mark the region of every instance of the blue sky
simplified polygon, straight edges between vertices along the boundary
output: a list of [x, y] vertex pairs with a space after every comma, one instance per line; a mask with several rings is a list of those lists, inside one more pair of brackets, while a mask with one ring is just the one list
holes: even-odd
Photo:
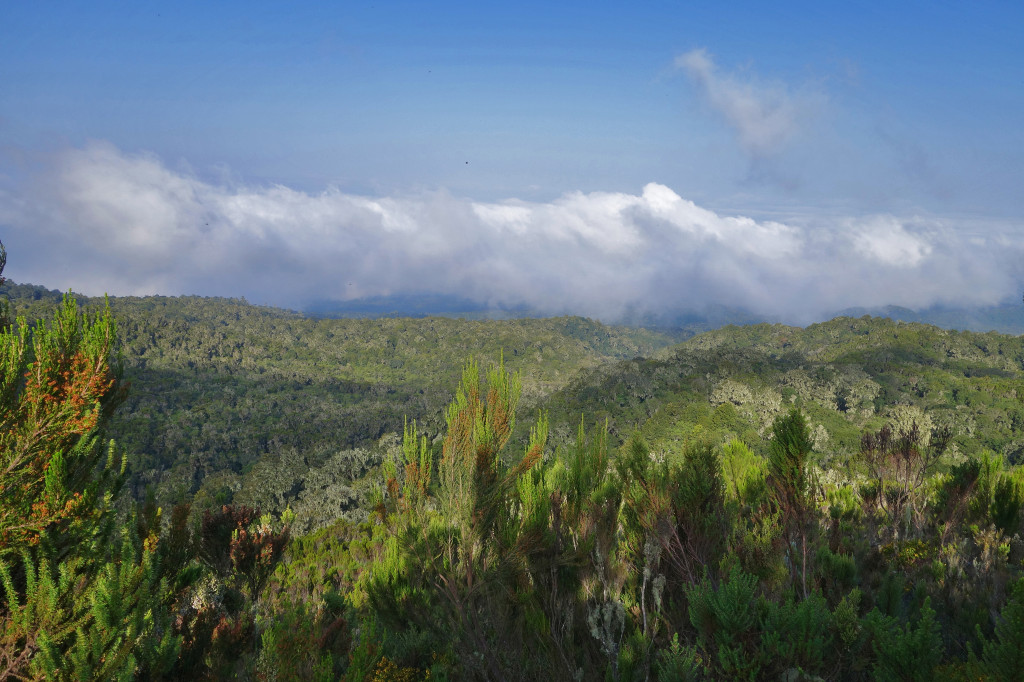
[[[311, 298], [428, 293], [463, 295], [486, 302], [613, 317], [626, 308], [730, 304], [791, 317], [855, 305], [992, 303], [1019, 296], [1024, 164], [1024, 10], [1019, 3], [727, 3], [692, 8], [676, 2], [624, 3], [21, 3], [0, 4], [0, 236], [11, 250], [11, 277], [92, 292], [229, 294], [298, 307]], [[728, 227], [746, 220], [768, 241], [757, 255], [740, 248], [758, 239]], [[560, 258], [530, 260], [537, 251], [560, 252]], [[193, 263], [171, 257], [194, 249]]]

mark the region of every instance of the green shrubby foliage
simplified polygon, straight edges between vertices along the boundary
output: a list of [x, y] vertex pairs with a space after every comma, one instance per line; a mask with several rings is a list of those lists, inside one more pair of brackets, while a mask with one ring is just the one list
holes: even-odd
[[655, 667], [656, 678], [663, 682], [698, 682], [705, 679], [703, 666], [699, 655], [694, 647], [680, 645], [678, 632], [673, 637], [669, 647], [660, 652]]
[[995, 626], [994, 638], [983, 642], [980, 660], [971, 652], [968, 668], [974, 676], [1001, 682], [1020, 679], [1024, 666], [1024, 579], [1018, 579], [1013, 588], [1010, 598], [1000, 613]]
[[888, 681], [907, 680], [923, 682], [934, 679], [934, 672], [941, 660], [943, 651], [940, 628], [935, 614], [926, 598], [917, 623], [900, 625], [897, 619], [885, 615], [876, 610], [871, 612], [865, 620], [872, 634], [872, 645], [876, 658], [872, 671], [875, 679]]
[[[117, 423], [114, 410], [125, 399], [111, 314], [82, 316], [69, 296], [48, 323], [4, 323], [1, 454], [10, 474], [0, 481], [0, 677], [32, 679], [455, 680], [711, 680], [1019, 679], [1024, 632], [1024, 478], [1018, 456], [1024, 449], [1024, 341], [867, 319], [840, 319], [803, 330], [775, 325], [732, 328], [703, 335], [652, 358], [598, 365], [599, 358], [630, 354], [654, 340], [577, 320], [468, 325], [452, 320], [317, 321], [225, 300], [141, 299], [110, 304], [123, 319], [125, 371], [146, 388]], [[107, 440], [113, 424], [141, 451], [137, 466]], [[492, 365], [450, 362], [484, 350], [500, 359]], [[38, 438], [41, 416], [60, 426]], [[141, 502], [118, 492], [125, 479]]]
[[[164, 600], [168, 589], [151, 543], [129, 531], [117, 532], [114, 499], [125, 476], [125, 458], [121, 450], [104, 438], [111, 413], [124, 398], [119, 363], [114, 348], [116, 329], [108, 307], [96, 315], [80, 313], [74, 299], [67, 295], [48, 321], [5, 320], [0, 333], [0, 677], [5, 679], [102, 680], [161, 676], [173, 666], [181, 640], [172, 630]], [[134, 528], [134, 514], [128, 512], [126, 528]], [[0, 244], [0, 271], [6, 257]]]
[[[464, 454], [461, 460], [439, 461], [436, 487], [389, 484], [377, 523], [388, 529], [364, 617], [376, 624], [377, 660], [437, 674], [440, 659], [447, 674], [463, 679], [519, 679], [539, 675], [553, 679], [931, 679], [943, 661], [965, 661], [968, 651], [952, 644], [965, 636], [988, 642], [983, 618], [957, 619], [966, 604], [989, 604], [1001, 581], [1020, 571], [1008, 563], [1007, 543], [986, 512], [991, 532], [970, 524], [974, 516], [931, 508], [940, 500], [965, 508], [977, 497], [977, 465], [962, 463], [936, 479], [927, 468], [941, 460], [944, 435], [924, 444], [913, 429], [901, 442], [864, 447], [839, 476], [813, 465], [812, 431], [801, 410], [780, 413], [767, 431], [764, 457], [733, 436], [719, 446], [695, 436], [679, 450], [656, 450], [637, 434], [616, 453], [609, 450], [607, 429], [578, 425], [575, 443], [534, 454], [548, 428], [543, 419], [524, 458], [495, 454], [494, 419], [481, 402], [506, 418], [516, 380], [490, 377], [499, 389], [480, 388], [476, 365], [470, 365], [448, 415], [446, 446]], [[405, 463], [419, 467], [428, 451], [414, 433], [407, 433]], [[886, 512], [885, 503], [915, 509], [914, 517]], [[869, 482], [873, 471], [875, 490], [897, 490], [881, 503]], [[961, 574], [939, 576], [936, 565]], [[514, 487], [482, 487], [513, 480]], [[949, 552], [966, 554], [958, 564]]]
[[726, 491], [734, 501], [748, 508], [756, 508], [762, 502], [767, 491], [765, 478], [767, 470], [765, 459], [757, 455], [742, 441], [735, 437], [722, 447], [722, 467], [726, 482]]
[[990, 507], [990, 512], [993, 524], [1008, 537], [1015, 535], [1020, 528], [1021, 516], [1021, 511], [1024, 506], [1024, 470], [1018, 469], [1011, 473], [1004, 473], [1000, 475], [994, 487]]

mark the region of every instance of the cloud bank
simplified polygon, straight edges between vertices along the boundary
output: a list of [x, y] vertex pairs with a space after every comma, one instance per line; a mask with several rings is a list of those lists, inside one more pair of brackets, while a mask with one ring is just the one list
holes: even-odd
[[9, 248], [10, 278], [88, 293], [243, 295], [253, 301], [298, 308], [313, 300], [418, 294], [454, 295], [492, 306], [524, 306], [550, 314], [575, 313], [613, 321], [628, 313], [667, 313], [700, 309], [709, 304], [733, 306], [795, 322], [805, 322], [850, 306], [909, 306], [992, 304], [1018, 295], [1024, 251], [1021, 231], [1008, 224], [971, 232], [942, 220], [887, 215], [791, 220], [785, 223], [722, 215], [694, 204], [664, 185], [649, 183], [639, 193], [573, 192], [545, 204], [514, 200], [483, 204], [440, 191], [389, 197], [358, 196], [333, 189], [311, 194], [280, 186], [263, 187], [212, 183], [167, 165], [151, 155], [125, 154], [105, 143], [65, 151], [29, 184], [0, 186], [0, 236]]

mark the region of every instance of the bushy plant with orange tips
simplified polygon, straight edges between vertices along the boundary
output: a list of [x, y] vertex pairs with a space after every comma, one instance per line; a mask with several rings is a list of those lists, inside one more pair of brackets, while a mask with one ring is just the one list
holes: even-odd
[[110, 415], [123, 398], [124, 388], [113, 347], [117, 329], [108, 307], [93, 315], [79, 312], [75, 299], [68, 295], [51, 320], [31, 325], [21, 318], [0, 331], [0, 557], [19, 552], [20, 548], [37, 544], [43, 531], [55, 536], [68, 536], [73, 526], [80, 530], [94, 522], [120, 483], [125, 462], [115, 447], [106, 447], [101, 433]]
[[[104, 441], [104, 427], [125, 393], [115, 349], [116, 327], [108, 305], [96, 314], [82, 313], [70, 293], [49, 320], [29, 324], [23, 317], [11, 322], [7, 306], [0, 310], [0, 679], [95, 680], [142, 678], [157, 679], [172, 667], [180, 646], [162, 602], [167, 588], [155, 554], [157, 535], [141, 539], [124, 529], [115, 532], [116, 514], [113, 502], [124, 479], [125, 458], [113, 443]], [[6, 259], [0, 244], [0, 271]]]

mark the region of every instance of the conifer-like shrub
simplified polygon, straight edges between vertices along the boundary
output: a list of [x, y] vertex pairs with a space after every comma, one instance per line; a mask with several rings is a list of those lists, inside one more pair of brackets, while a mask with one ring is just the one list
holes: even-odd
[[[50, 319], [30, 325], [23, 317], [11, 322], [4, 308], [0, 328], [0, 679], [123, 680], [141, 676], [157, 679], [172, 667], [181, 641], [172, 630], [163, 600], [167, 588], [152, 543], [130, 532], [116, 533], [114, 499], [125, 477], [125, 454], [103, 437], [111, 415], [124, 396], [119, 360], [115, 352], [116, 327], [108, 306], [96, 314], [81, 313], [74, 298], [68, 294]], [[0, 244], [0, 273], [7, 255]], [[129, 515], [127, 528], [136, 526]]]

